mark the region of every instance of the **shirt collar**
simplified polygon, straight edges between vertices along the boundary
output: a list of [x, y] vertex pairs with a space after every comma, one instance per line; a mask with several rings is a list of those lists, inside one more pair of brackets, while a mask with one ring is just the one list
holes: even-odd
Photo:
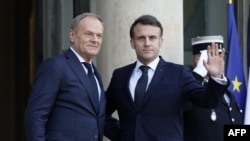
[[[80, 62], [86, 62], [75, 50], [74, 48], [70, 47], [70, 48], [72, 51], [76, 56]], [[92, 62], [93, 61], [89, 62], [92, 63]]]
[[[153, 69], [151, 70], [155, 71], [159, 61], [160, 60], [158, 56], [157, 58], [147, 65], [148, 67], [149, 65], [150, 69]], [[138, 71], [139, 71], [139, 67], [143, 65], [145, 64], [143, 64], [138, 60], [137, 59], [135, 70]]]

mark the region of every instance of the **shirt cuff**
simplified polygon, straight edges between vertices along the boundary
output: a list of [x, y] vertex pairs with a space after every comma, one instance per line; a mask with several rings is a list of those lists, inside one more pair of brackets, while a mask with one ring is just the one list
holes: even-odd
[[218, 83], [222, 85], [227, 85], [228, 80], [227, 79], [223, 73], [221, 78], [216, 78], [212, 76], [210, 77]]

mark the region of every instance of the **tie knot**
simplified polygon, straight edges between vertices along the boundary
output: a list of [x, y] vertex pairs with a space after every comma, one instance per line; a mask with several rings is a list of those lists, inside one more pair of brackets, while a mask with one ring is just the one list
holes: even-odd
[[143, 65], [141, 66], [140, 67], [140, 68], [143, 73], [147, 73], [149, 68], [148, 66]]
[[93, 72], [92, 69], [92, 65], [90, 63], [84, 62], [83, 63], [86, 68], [87, 68], [88, 72], [89, 73]]

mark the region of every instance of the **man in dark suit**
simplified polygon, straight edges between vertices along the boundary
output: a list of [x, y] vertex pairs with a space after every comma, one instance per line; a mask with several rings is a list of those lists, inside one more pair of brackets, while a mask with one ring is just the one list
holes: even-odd
[[[227, 91], [224, 95], [222, 100], [220, 100], [218, 106], [215, 108], [209, 109], [195, 106], [190, 102], [187, 103], [187, 109], [184, 113], [184, 141], [224, 141], [224, 125], [237, 124], [243, 124], [243, 116], [242, 111], [239, 107], [239, 105], [236, 100], [234, 96], [231, 92]], [[194, 68], [193, 70], [193, 74], [200, 84], [206, 86], [207, 83], [210, 77], [202, 63], [202, 60], [207, 60], [206, 51], [206, 46], [212, 42], [216, 42], [219, 46], [219, 50], [223, 48], [223, 36], [199, 36], [192, 39], [193, 59], [193, 64]]]
[[[223, 59], [225, 51], [224, 49], [220, 55], [218, 51], [216, 43], [208, 47], [208, 61], [203, 63], [212, 76], [206, 89], [195, 80], [190, 69], [182, 65], [166, 62], [163, 58], [159, 56], [160, 49], [163, 41], [163, 29], [161, 24], [154, 16], [148, 15], [144, 15], [135, 20], [130, 29], [130, 43], [137, 56], [137, 61], [126, 66], [114, 70], [111, 80], [106, 92], [107, 104], [107, 120], [104, 132], [106, 136], [112, 140], [129, 141], [183, 141], [183, 111], [186, 101], [190, 100], [197, 105], [210, 108], [215, 107], [228, 86], [228, 79], [223, 75], [224, 67], [220, 64], [225, 64]], [[119, 120], [114, 119], [111, 115], [117, 109]], [[141, 89], [142, 85], [146, 82], [147, 86], [143, 93]], [[142, 83], [140, 76], [143, 76], [144, 81]], [[144, 77], [147, 71], [147, 77]]]
[[[84, 13], [79, 15], [73, 19], [69, 33], [71, 47], [65, 52], [65, 53], [47, 60], [42, 64], [36, 74], [29, 100], [27, 106], [25, 116], [25, 126], [27, 138], [27, 141], [74, 141], [102, 141], [103, 131], [105, 116], [105, 109], [106, 101], [101, 77], [91, 59], [98, 54], [101, 48], [103, 32], [103, 23], [100, 17], [92, 13]], [[90, 67], [89, 71], [82, 63], [88, 63]], [[88, 75], [92, 76], [95, 88], [88, 76]]]

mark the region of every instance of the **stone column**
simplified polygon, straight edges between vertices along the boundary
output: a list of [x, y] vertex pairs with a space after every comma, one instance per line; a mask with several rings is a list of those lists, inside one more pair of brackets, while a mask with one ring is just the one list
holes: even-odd
[[161, 55], [165, 60], [173, 62], [183, 64], [183, 0], [118, 0], [96, 0], [96, 11], [104, 20], [105, 27], [104, 32], [103, 46], [99, 55], [96, 59], [96, 63], [100, 72], [101, 72], [105, 87], [109, 84], [112, 73], [115, 68], [123, 66], [136, 60], [135, 52], [130, 46], [130, 41], [129, 32], [130, 26], [134, 20], [143, 14], [150, 14], [156, 16], [163, 26], [164, 30], [163, 34], [164, 40], [163, 45], [161, 49]]

